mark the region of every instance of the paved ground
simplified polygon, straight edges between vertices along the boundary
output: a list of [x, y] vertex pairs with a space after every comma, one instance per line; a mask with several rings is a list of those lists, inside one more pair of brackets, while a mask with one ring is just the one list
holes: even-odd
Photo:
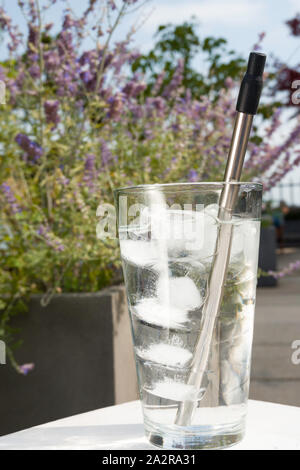
[[[254, 335], [251, 383], [250, 390], [250, 398], [260, 400], [269, 401], [292, 405], [300, 406], [300, 364], [296, 365], [292, 363], [292, 354], [297, 351], [291, 347], [294, 340], [299, 340], [298, 348], [299, 352], [298, 357], [300, 362], [300, 271], [280, 280], [277, 288], [259, 288], [257, 294], [257, 302]], [[278, 256], [278, 262], [279, 268], [300, 258], [300, 249]]]

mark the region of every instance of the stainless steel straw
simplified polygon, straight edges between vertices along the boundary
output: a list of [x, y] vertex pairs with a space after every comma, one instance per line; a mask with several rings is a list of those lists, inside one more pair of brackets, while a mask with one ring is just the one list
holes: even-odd
[[[240, 180], [245, 155], [253, 118], [256, 113], [262, 88], [262, 77], [266, 59], [266, 55], [252, 51], [249, 56], [247, 71], [242, 81], [237, 102], [235, 123], [227, 163], [224, 180], [224, 184], [220, 198], [218, 218], [220, 222], [216, 244], [216, 248], [209, 280], [207, 297], [202, 312], [202, 328], [197, 341], [194, 352], [191, 371], [187, 383], [195, 388], [200, 389], [209, 356], [216, 317], [219, 313], [223, 296], [224, 288], [230, 256], [233, 226], [230, 222], [237, 198], [240, 185], [234, 183]], [[185, 401], [180, 404], [177, 411], [175, 424], [181, 426], [188, 426], [191, 422], [196, 405], [194, 401]]]

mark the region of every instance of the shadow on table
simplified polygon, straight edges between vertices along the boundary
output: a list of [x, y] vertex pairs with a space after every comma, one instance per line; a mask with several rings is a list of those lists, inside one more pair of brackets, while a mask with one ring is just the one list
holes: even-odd
[[144, 428], [142, 424], [127, 424], [84, 426], [55, 426], [53, 422], [53, 426], [32, 428], [15, 434], [0, 438], [0, 449], [53, 449], [57, 448], [62, 449], [105, 449], [109, 450], [118, 449], [154, 449], [147, 441], [144, 434]]

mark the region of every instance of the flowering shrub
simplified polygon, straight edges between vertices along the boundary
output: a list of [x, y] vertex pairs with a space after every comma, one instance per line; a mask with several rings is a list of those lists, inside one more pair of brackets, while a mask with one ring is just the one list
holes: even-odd
[[[96, 291], [109, 284], [119, 282], [119, 256], [116, 240], [95, 240], [96, 210], [99, 202], [113, 202], [112, 190], [116, 187], [142, 183], [212, 180], [222, 180], [232, 129], [236, 91], [232, 80], [227, 80], [222, 91], [212, 105], [208, 95], [196, 101], [182, 84], [183, 62], [179, 61], [171, 81], [161, 90], [163, 77], [158, 76], [150, 96], [143, 95], [148, 77], [129, 73], [129, 66], [138, 56], [138, 52], [130, 49], [131, 32], [122, 42], [112, 44], [111, 39], [115, 29], [126, 12], [135, 7], [133, 0], [101, 2], [90, 0], [82, 16], [78, 18], [67, 8], [64, 13], [61, 29], [57, 33], [53, 25], [42, 21], [45, 10], [57, 2], [52, 0], [41, 10], [38, 1], [18, 2], [28, 21], [27, 37], [23, 36], [4, 11], [0, 9], [0, 26], [8, 38], [8, 58], [1, 65], [0, 76], [7, 88], [6, 104], [1, 106], [0, 130], [1, 134], [0, 198], [2, 207], [0, 243], [1, 250], [0, 273], [0, 338], [6, 341], [10, 358], [14, 332], [9, 325], [10, 316], [23, 310], [28, 296], [33, 293], [44, 293], [43, 304], [47, 303], [54, 292]], [[281, 127], [279, 110], [268, 123], [267, 138], [260, 145], [252, 141], [243, 179], [260, 178], [268, 188], [300, 162], [299, 150], [291, 151], [300, 135], [300, 122], [279, 146], [270, 144], [270, 137]], [[84, 39], [91, 31], [96, 43], [93, 48], [84, 49]], [[20, 373], [27, 373], [33, 365], [19, 366], [13, 363]]]

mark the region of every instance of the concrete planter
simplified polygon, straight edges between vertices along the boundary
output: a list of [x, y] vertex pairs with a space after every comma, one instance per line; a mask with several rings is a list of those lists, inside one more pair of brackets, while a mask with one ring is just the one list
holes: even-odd
[[[261, 228], [260, 240], [259, 255], [259, 260], [258, 265], [263, 271], [276, 270], [276, 239], [275, 228], [272, 226], [268, 227]], [[258, 287], [275, 287], [277, 284], [277, 280], [272, 276], [261, 276], [258, 280]]]
[[12, 432], [52, 420], [102, 407], [137, 399], [137, 385], [129, 318], [124, 287], [114, 287], [94, 294], [69, 294], [55, 295], [49, 305], [45, 308], [40, 305], [40, 296], [34, 296], [30, 302], [29, 311], [25, 314], [17, 317], [13, 326], [23, 329], [21, 335], [24, 341], [22, 347], [17, 350], [16, 356], [22, 363], [35, 362], [35, 369], [26, 376], [21, 376], [14, 371], [9, 364], [0, 365], [0, 435]]

